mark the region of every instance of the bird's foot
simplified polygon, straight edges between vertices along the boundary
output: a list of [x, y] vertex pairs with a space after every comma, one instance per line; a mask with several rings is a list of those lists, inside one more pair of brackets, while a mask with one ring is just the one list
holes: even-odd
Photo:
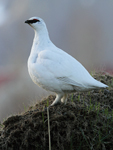
[[61, 102], [59, 100], [58, 102], [54, 101], [53, 102], [50, 106], [51, 108], [51, 106], [55, 106], [61, 104]]
[[67, 95], [65, 94], [61, 100], [62, 103], [66, 104], [67, 102]]

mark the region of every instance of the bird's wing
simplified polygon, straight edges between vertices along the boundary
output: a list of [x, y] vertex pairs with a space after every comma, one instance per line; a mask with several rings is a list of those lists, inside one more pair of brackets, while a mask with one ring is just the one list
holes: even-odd
[[65, 52], [61, 50], [57, 49], [59, 50], [55, 49], [57, 50], [45, 50], [39, 53], [37, 61], [39, 61], [47, 70], [47, 72], [49, 72], [56, 78], [61, 81], [65, 82], [65, 83], [77, 86], [83, 86], [83, 85], [87, 79], [90, 80], [91, 78], [91, 77], [87, 70], [75, 59], [71, 56]]
[[78, 83], [75, 81], [67, 77], [57, 77], [57, 79], [66, 83], [70, 85], [77, 86], [77, 87], [81, 87], [82, 85], [79, 83]]

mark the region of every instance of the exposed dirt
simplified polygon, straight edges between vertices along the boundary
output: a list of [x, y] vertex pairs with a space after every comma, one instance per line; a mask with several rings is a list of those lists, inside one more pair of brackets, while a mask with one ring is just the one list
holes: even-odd
[[[49, 112], [51, 140], [51, 149], [54, 150], [109, 150], [113, 150], [113, 77], [108, 75], [96, 74], [94, 77], [101, 81], [110, 86], [108, 89], [99, 90], [95, 90], [88, 92], [71, 94], [68, 98], [68, 103], [65, 105], [63, 104], [55, 106], [49, 108]], [[51, 104], [55, 97], [56, 96], [50, 96], [34, 106], [31, 106], [28, 111], [20, 115], [13, 116], [8, 118], [7, 120], [3, 122], [3, 127], [1, 127], [0, 136], [0, 150], [49, 150], [48, 126], [47, 112], [44, 108]]]

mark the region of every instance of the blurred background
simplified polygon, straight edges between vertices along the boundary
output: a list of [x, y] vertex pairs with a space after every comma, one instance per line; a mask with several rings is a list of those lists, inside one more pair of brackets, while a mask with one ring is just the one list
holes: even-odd
[[73, 1], [65, 0], [28, 0], [22, 1], [24, 0], [0, 0], [0, 121], [2, 121], [10, 115], [19, 113], [23, 111], [30, 105], [34, 104], [46, 96], [50, 94], [44, 90], [35, 85], [31, 80], [28, 74], [27, 67], [27, 60], [29, 56], [31, 48], [34, 35], [34, 30], [23, 22], [31, 17], [36, 16], [40, 17], [44, 19], [47, 25], [49, 32], [50, 37], [54, 44], [68, 53], [74, 57], [84, 65], [89, 72], [97, 70], [106, 71], [112, 74], [113, 72], [113, 0], [71, 0]]

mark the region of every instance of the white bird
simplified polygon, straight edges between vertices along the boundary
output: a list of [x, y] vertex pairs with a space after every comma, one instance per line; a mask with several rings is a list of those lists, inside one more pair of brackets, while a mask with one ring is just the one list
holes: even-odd
[[66, 103], [67, 101], [67, 95], [68, 93], [72, 93], [78, 91], [88, 91], [93, 89], [104, 88], [108, 87], [108, 86], [94, 79], [89, 73], [83, 66], [81, 66], [83, 65], [70, 55], [57, 47], [52, 43], [49, 37], [48, 31], [45, 23], [41, 18], [37, 17], [33, 17], [29, 19], [24, 22], [28, 24], [34, 29], [35, 33], [34, 39], [30, 55], [28, 59], [28, 69], [30, 76], [34, 83], [41, 87], [45, 89], [56, 93], [56, 97], [52, 104], [50, 106], [55, 105], [60, 102]]

